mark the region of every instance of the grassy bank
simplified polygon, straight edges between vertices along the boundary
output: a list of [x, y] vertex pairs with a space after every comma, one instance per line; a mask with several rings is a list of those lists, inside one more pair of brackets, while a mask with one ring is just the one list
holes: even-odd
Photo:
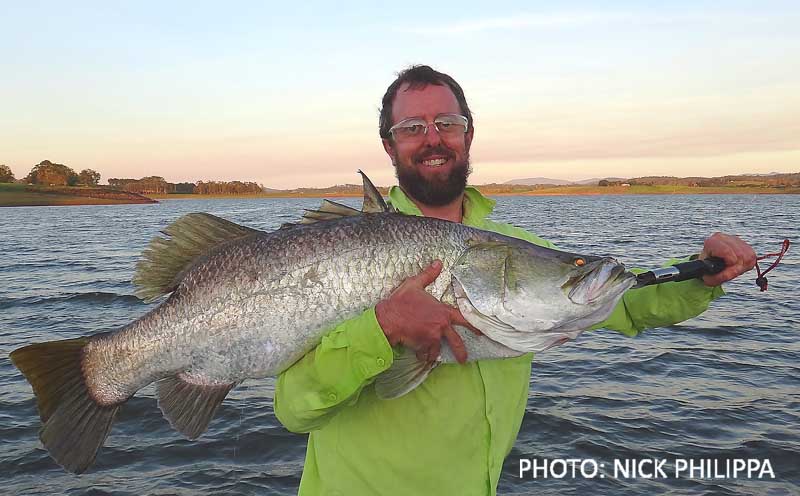
[[484, 194], [507, 195], [591, 195], [652, 194], [664, 195], [675, 194], [800, 194], [800, 188], [796, 187], [792, 188], [753, 186], [730, 186], [710, 187], [658, 185], [605, 186], [559, 186], [541, 187], [526, 191], [512, 192], [477, 186]]
[[[593, 195], [684, 194], [800, 194], [800, 187], [786, 188], [762, 186], [732, 186], [710, 187], [653, 185], [611, 186], [584, 186], [576, 185], [554, 186], [539, 186], [507, 188], [500, 185], [478, 185], [477, 187], [483, 194], [500, 196], [509, 195], [524, 195], [539, 196], [562, 195]], [[345, 191], [283, 191], [260, 194], [234, 195], [163, 194], [149, 196], [159, 199], [222, 199], [239, 198], [243, 199], [254, 198], [317, 198], [362, 197], [361, 190], [355, 191], [349, 189]], [[387, 188], [379, 188], [385, 196]]]
[[[166, 194], [145, 196], [106, 188], [89, 188], [43, 187], [18, 184], [0, 184], [0, 206], [102, 205], [140, 203], [151, 203], [156, 199], [183, 200], [233, 199], [296, 198], [325, 198], [358, 197], [362, 195], [360, 189], [351, 188], [341, 191], [328, 189], [317, 191], [307, 189], [300, 191], [280, 191], [258, 194], [219, 194], [211, 195], [189, 194]], [[687, 186], [647, 185], [617, 186], [538, 186], [509, 188], [502, 185], [481, 185], [476, 187], [484, 194], [501, 196], [508, 195], [551, 196], [585, 195], [692, 194], [800, 194], [800, 187], [737, 186], [705, 187]], [[380, 188], [385, 195], [386, 188]]]
[[345, 192], [327, 193], [304, 193], [286, 192], [253, 194], [156, 194], [149, 194], [148, 197], [159, 200], [193, 200], [216, 199], [254, 199], [277, 198], [325, 198], [362, 197], [363, 193], [359, 191], [358, 193]]
[[102, 188], [43, 187], [19, 184], [0, 183], [0, 207], [19, 206], [53, 206], [76, 205], [104, 205], [154, 203], [151, 199], [139, 195]]

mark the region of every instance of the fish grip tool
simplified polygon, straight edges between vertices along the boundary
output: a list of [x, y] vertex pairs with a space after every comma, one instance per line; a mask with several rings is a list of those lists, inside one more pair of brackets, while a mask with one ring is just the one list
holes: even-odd
[[703, 277], [705, 275], [712, 275], [721, 272], [726, 267], [725, 262], [720, 258], [714, 257], [710, 257], [702, 260], [699, 259], [683, 262], [670, 266], [647, 271], [636, 275], [637, 282], [634, 288], [638, 288], [655, 284], [659, 284], [667, 282], [678, 282], [690, 279]]
[[[716, 257], [710, 257], [702, 260], [698, 259], [644, 272], [636, 275], [637, 281], [633, 289], [666, 282], [677, 282], [695, 278], [700, 278], [706, 275], [712, 275], [720, 272], [725, 269], [726, 265], [723, 259]], [[767, 290], [768, 284], [766, 274], [775, 268], [788, 250], [790, 243], [788, 239], [783, 239], [781, 251], [777, 253], [769, 253], [758, 257], [755, 266], [758, 275], [755, 282], [762, 292]], [[767, 269], [762, 272], [757, 261], [776, 256], [777, 258]]]

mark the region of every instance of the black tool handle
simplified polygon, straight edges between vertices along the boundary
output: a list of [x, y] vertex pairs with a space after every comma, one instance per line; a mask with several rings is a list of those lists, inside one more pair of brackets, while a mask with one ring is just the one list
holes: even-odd
[[679, 270], [679, 274], [671, 280], [677, 282], [695, 278], [700, 278], [706, 275], [712, 275], [720, 272], [725, 269], [726, 265], [723, 259], [716, 257], [710, 257], [705, 259], [679, 263], [673, 266]]
[[718, 273], [723, 270], [726, 266], [722, 258], [710, 257], [705, 259], [679, 263], [672, 266], [656, 269], [646, 272], [637, 275], [637, 282], [636, 287], [640, 287], [667, 282], [677, 282], [701, 277]]

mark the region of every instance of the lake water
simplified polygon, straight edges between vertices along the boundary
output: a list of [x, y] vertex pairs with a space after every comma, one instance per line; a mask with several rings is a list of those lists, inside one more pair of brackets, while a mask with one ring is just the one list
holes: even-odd
[[[727, 294], [702, 316], [673, 327], [651, 330], [634, 339], [606, 330], [583, 334], [578, 340], [535, 357], [527, 411], [517, 443], [507, 459], [499, 488], [499, 494], [726, 494], [800, 494], [800, 313], [798, 252], [790, 253], [771, 275], [769, 292], [760, 293], [749, 275], [725, 286]], [[60, 469], [40, 446], [37, 433], [40, 426], [31, 389], [7, 358], [9, 352], [28, 343], [70, 338], [116, 328], [144, 314], [150, 307], [133, 296], [132, 275], [141, 250], [156, 233], [185, 212], [206, 211], [255, 228], [270, 230], [297, 218], [302, 209], [318, 206], [319, 199], [268, 199], [260, 200], [175, 200], [149, 205], [3, 208], [0, 216], [0, 493], [19, 495], [145, 495], [197, 495], [295, 494], [302, 471], [306, 437], [285, 431], [272, 412], [273, 380], [250, 381], [230, 392], [206, 434], [196, 441], [187, 441], [169, 427], [157, 408], [152, 385], [124, 405], [90, 472], [77, 477]], [[628, 265], [653, 268], [669, 258], [698, 252], [705, 236], [716, 230], [742, 235], [760, 253], [777, 251], [782, 238], [799, 239], [800, 196], [681, 196], [500, 197], [493, 219], [518, 225], [573, 251], [615, 255]], [[769, 460], [776, 479], [672, 477], [666, 479], [624, 478], [518, 478], [519, 458], [553, 459], [566, 458], [593, 459], [609, 473], [615, 459], [668, 459], [667, 469], [675, 458], [717, 461], [723, 473], [726, 459]]]

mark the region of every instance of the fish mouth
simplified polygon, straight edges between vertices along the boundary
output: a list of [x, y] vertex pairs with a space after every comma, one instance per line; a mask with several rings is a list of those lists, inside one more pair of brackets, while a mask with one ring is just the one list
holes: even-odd
[[584, 305], [594, 304], [598, 301], [613, 298], [633, 286], [636, 281], [635, 275], [626, 271], [624, 265], [609, 257], [593, 262], [587, 270], [577, 277], [570, 279], [571, 287], [567, 297], [574, 303]]

